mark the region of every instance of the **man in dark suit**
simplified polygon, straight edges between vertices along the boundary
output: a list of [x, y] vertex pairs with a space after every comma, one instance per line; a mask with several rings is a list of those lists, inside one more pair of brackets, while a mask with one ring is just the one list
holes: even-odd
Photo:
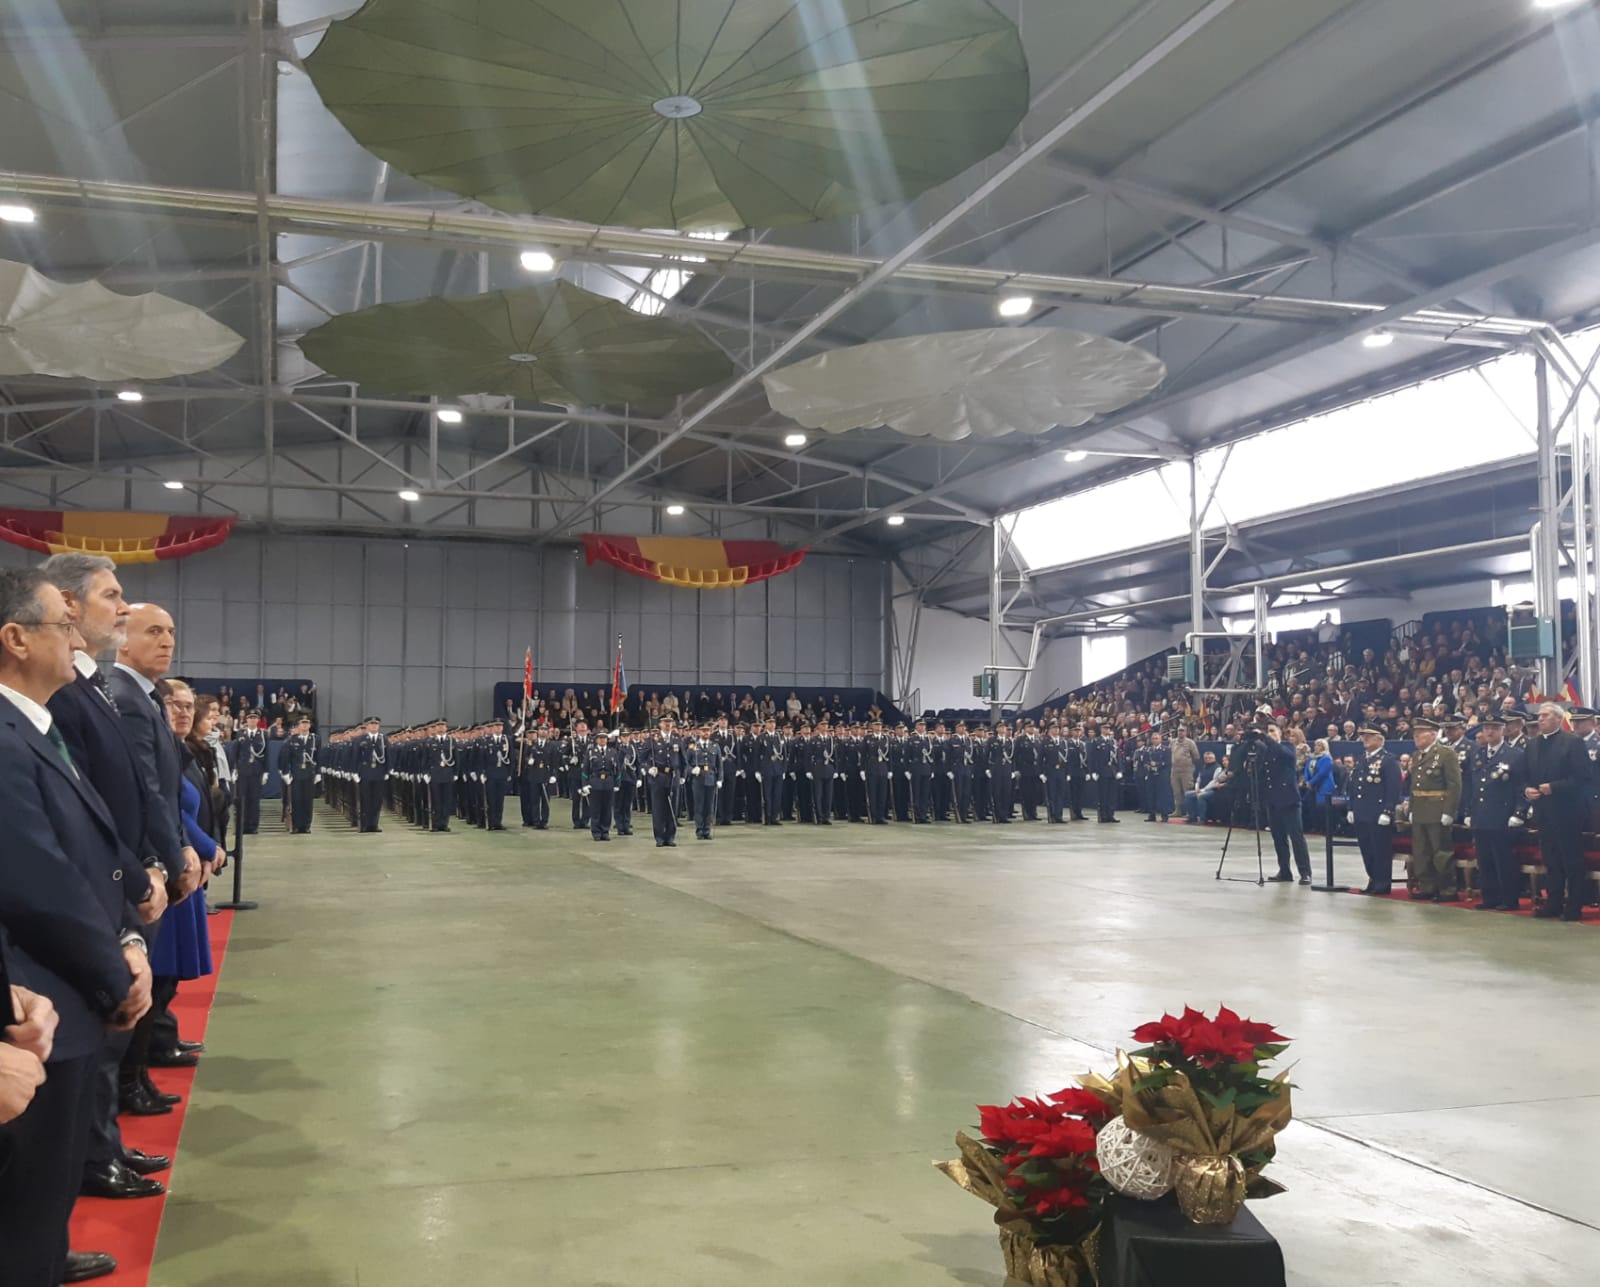
[[0, 796], [6, 807], [6, 844], [0, 854], [0, 918], [17, 950], [11, 964], [19, 982], [49, 998], [59, 1017], [43, 1084], [27, 1111], [7, 1128], [12, 1158], [0, 1177], [0, 1236], [7, 1287], [50, 1287], [85, 1276], [82, 1263], [68, 1266], [67, 1227], [82, 1177], [93, 1101], [93, 1071], [109, 1025], [126, 1031], [150, 1006], [150, 975], [145, 944], [122, 886], [130, 858], [101, 799], [75, 765], [45, 703], [75, 676], [73, 653], [78, 637], [62, 595], [37, 572], [3, 571], [0, 575]]
[[1581, 921], [1586, 877], [1582, 834], [1587, 812], [1587, 787], [1591, 764], [1582, 739], [1565, 728], [1565, 712], [1555, 703], [1544, 703], [1538, 709], [1538, 735], [1527, 740], [1524, 796], [1533, 806], [1545, 875], [1545, 903], [1534, 914], [1541, 918]]
[[[138, 912], [147, 940], [153, 941], [154, 925], [166, 908], [168, 871], [182, 872], [181, 852], [161, 849], [169, 838], [151, 826], [150, 815], [158, 805], [147, 798], [139, 767], [106, 680], [93, 657], [125, 644], [128, 611], [111, 559], [68, 552], [48, 559], [40, 570], [62, 594], [85, 647], [74, 654], [75, 677], [53, 695], [47, 705], [77, 765], [105, 803], [127, 853], [139, 861], [124, 872], [123, 893]], [[113, 1198], [157, 1196], [165, 1190], [160, 1183], [143, 1177], [170, 1166], [170, 1159], [126, 1148], [116, 1122], [119, 1105], [118, 1072], [132, 1034], [107, 1040], [96, 1075], [96, 1098], [84, 1184], [85, 1195]], [[171, 1111], [145, 1076], [129, 1086], [127, 1096], [141, 1107]]]
[[[183, 841], [179, 813], [182, 767], [163, 703], [154, 685], [171, 667], [175, 650], [175, 627], [171, 615], [156, 604], [132, 604], [129, 610], [126, 642], [118, 647], [116, 664], [108, 677], [109, 687], [138, 762], [147, 797], [152, 803], [148, 822], [157, 829], [156, 854], [177, 852], [183, 861], [170, 893], [175, 900], [187, 897], [202, 879], [198, 854]], [[172, 995], [158, 987], [150, 1014], [135, 1033], [119, 1075], [127, 1111], [151, 1115], [167, 1107], [138, 1095], [133, 1089], [145, 1083], [148, 1065], [191, 1066], [199, 1060], [196, 1051], [182, 1046], [174, 1021], [167, 1008]]]

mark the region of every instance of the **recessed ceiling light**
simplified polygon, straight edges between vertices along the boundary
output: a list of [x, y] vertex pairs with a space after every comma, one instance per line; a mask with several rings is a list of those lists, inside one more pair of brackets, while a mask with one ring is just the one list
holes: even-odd
[[681, 504], [671, 504], [666, 507], [666, 513], [670, 516], [682, 516], [685, 512], [685, 506]]
[[36, 218], [35, 211], [30, 207], [14, 204], [0, 204], [0, 220], [17, 223], [33, 223]]
[[894, 514], [887, 517], [886, 521], [889, 526], [897, 527], [904, 525], [906, 520], [904, 516], [899, 514]]
[[463, 413], [458, 409], [445, 408], [437, 411], [437, 417], [441, 423], [453, 425], [462, 423]]
[[185, 487], [182, 482], [175, 480], [168, 480], [163, 483], [164, 488], [168, 490], [181, 490]]
[[420, 495], [417, 491], [410, 489], [405, 489], [398, 492], [398, 498], [407, 503], [416, 502], [420, 500]]
[[143, 394], [136, 390], [121, 390], [116, 394], [117, 400], [127, 403], [138, 403], [143, 401]]
[[786, 435], [783, 441], [786, 447], [795, 448], [803, 447], [808, 441], [807, 437], [804, 433], [795, 432]]
[[1063, 459], [1069, 463], [1077, 463], [1086, 460], [1090, 454], [1087, 450], [1076, 449], [1063, 452]]
[[555, 270], [556, 264], [554, 257], [546, 251], [523, 251], [519, 258], [522, 268], [528, 272], [537, 273], [549, 273]]
[[1534, 8], [1542, 10], [1555, 10], [1567, 7], [1576, 2], [1576, 0], [1533, 0]]
[[1010, 296], [1001, 300], [997, 307], [999, 315], [1006, 318], [1015, 318], [1025, 316], [1033, 310], [1034, 304], [1032, 297], [1026, 296]]
[[1387, 330], [1376, 330], [1364, 336], [1362, 342], [1365, 347], [1371, 349], [1385, 348], [1393, 344], [1395, 337], [1393, 333]]

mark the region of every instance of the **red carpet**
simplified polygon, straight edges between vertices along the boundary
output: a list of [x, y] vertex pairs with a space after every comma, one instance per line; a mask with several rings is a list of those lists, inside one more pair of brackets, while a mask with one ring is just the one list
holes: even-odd
[[[1463, 900], [1449, 903], [1436, 904], [1422, 900], [1414, 900], [1417, 906], [1433, 908], [1465, 910], [1477, 910], [1477, 901], [1474, 896], [1470, 901]], [[1534, 913], [1528, 899], [1524, 896], [1521, 908], [1515, 911], [1504, 911], [1491, 914], [1503, 916], [1519, 916], [1530, 919]], [[1413, 902], [1403, 888], [1397, 887], [1387, 895], [1370, 897], [1382, 897], [1389, 901]], [[1580, 923], [1592, 926], [1600, 925], [1600, 915], [1593, 908], [1585, 909], [1585, 918]], [[1353, 894], [1360, 894], [1360, 889], [1352, 888], [1349, 892]], [[1486, 917], [1492, 913], [1482, 913]]]
[[[77, 1202], [71, 1225], [71, 1247], [76, 1251], [107, 1251], [118, 1261], [117, 1273], [97, 1281], [112, 1287], [147, 1287], [165, 1202], [164, 1197], [126, 1200], [83, 1198]], [[177, 1160], [177, 1149], [197, 1069], [152, 1069], [152, 1079], [162, 1091], [184, 1096], [172, 1114], [152, 1118], [124, 1117], [119, 1120], [125, 1144], [151, 1154], [164, 1154]], [[184, 1040], [204, 1040], [234, 914], [223, 912], [209, 919], [214, 971], [210, 976], [183, 983], [172, 1008]], [[172, 1170], [153, 1177], [171, 1186]]]

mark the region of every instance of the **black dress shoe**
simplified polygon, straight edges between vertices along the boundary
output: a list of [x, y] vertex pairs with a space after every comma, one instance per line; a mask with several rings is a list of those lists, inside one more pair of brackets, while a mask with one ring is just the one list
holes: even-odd
[[167, 1191], [162, 1183], [139, 1175], [118, 1159], [108, 1164], [86, 1167], [80, 1191], [83, 1196], [113, 1199], [129, 1199], [159, 1196]]
[[124, 1165], [137, 1174], [143, 1176], [169, 1169], [171, 1165], [171, 1159], [164, 1155], [149, 1155], [140, 1150], [125, 1145], [122, 1158]]
[[1307, 875], [1302, 875], [1299, 879], [1298, 883], [1302, 886], [1309, 886], [1313, 883], [1311, 877]]
[[117, 1263], [113, 1257], [104, 1252], [73, 1252], [69, 1251], [67, 1255], [62, 1280], [66, 1284], [82, 1282], [111, 1275], [117, 1269]]
[[143, 1117], [157, 1116], [170, 1114], [173, 1110], [173, 1106], [153, 1099], [141, 1084], [127, 1085], [119, 1086], [119, 1115]]
[[1279, 873], [1267, 878], [1268, 883], [1292, 883], [1295, 878], [1287, 873]]
[[168, 1104], [174, 1106], [182, 1101], [182, 1096], [162, 1092], [150, 1079], [147, 1071], [141, 1071], [140, 1083], [147, 1095], [158, 1103]]
[[205, 1052], [205, 1043], [202, 1041], [186, 1041], [181, 1039], [176, 1042], [176, 1047], [180, 1052], [197, 1054]]
[[151, 1050], [149, 1061], [149, 1067], [166, 1068], [195, 1067], [199, 1061], [199, 1054], [174, 1048], [173, 1050]]

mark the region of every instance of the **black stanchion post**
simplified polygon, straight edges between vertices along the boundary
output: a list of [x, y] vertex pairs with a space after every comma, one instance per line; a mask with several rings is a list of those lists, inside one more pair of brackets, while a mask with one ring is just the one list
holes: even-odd
[[244, 900], [242, 896], [242, 872], [245, 847], [242, 819], [244, 811], [242, 807], [235, 807], [234, 812], [234, 850], [232, 858], [233, 870], [232, 897], [230, 901], [219, 903], [215, 905], [219, 910], [240, 911], [255, 910], [260, 905], [256, 902]]

